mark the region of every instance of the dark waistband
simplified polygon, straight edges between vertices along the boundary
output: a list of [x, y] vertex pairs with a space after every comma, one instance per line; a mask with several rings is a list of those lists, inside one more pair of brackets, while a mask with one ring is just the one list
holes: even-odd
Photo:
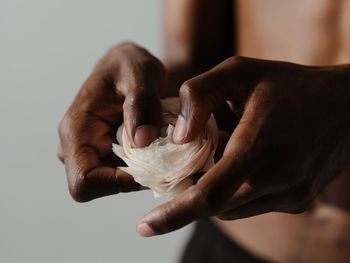
[[268, 262], [254, 256], [225, 235], [211, 220], [206, 218], [206, 219], [197, 220], [194, 231], [186, 247], [182, 258], [181, 263], [224, 263], [228, 262], [247, 263], [261, 263]]

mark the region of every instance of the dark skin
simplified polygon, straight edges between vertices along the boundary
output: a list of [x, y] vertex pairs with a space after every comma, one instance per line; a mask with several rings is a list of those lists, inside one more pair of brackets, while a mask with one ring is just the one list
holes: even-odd
[[[60, 144], [58, 152], [59, 159], [65, 164], [69, 189], [73, 199], [79, 202], [84, 202], [104, 196], [143, 189], [131, 176], [115, 167], [124, 165], [123, 161], [115, 156], [111, 147], [112, 143], [116, 142], [115, 137], [116, 129], [124, 121], [128, 136], [133, 147], [141, 147], [146, 146], [160, 136], [160, 98], [168, 94], [164, 90], [166, 82], [166, 72], [161, 62], [144, 49], [132, 43], [123, 43], [112, 48], [102, 57], [89, 77], [85, 82], [59, 125]], [[228, 138], [228, 133], [220, 133], [220, 139], [217, 156], [221, 157], [223, 149], [222, 145]], [[217, 108], [218, 113], [225, 111], [228, 118], [232, 118], [233, 114], [228, 111], [228, 106], [224, 104], [224, 109]], [[232, 125], [222, 124], [223, 127]]]
[[159, 92], [165, 86], [165, 72], [161, 63], [144, 49], [129, 43], [125, 43], [112, 48], [97, 64], [90, 76], [85, 82], [72, 104], [69, 108], [59, 126], [59, 133], [61, 141], [58, 157], [65, 164], [69, 189], [72, 196], [76, 201], [83, 202], [99, 197], [124, 192], [139, 190], [141, 186], [135, 182], [131, 176], [116, 168], [124, 163], [112, 153], [111, 145], [115, 140], [115, 130], [124, 121], [130, 140], [135, 148], [147, 145], [159, 136], [160, 110]]
[[[273, 211], [296, 213], [304, 211], [311, 205], [313, 199], [334, 179], [345, 170], [350, 154], [350, 125], [348, 121], [350, 90], [350, 70], [348, 65], [329, 67], [308, 67], [290, 63], [235, 57], [231, 57], [210, 70], [185, 82], [180, 89], [181, 113], [175, 128], [174, 141], [182, 144], [193, 139], [205, 124], [213, 110], [229, 101], [239, 123], [232, 133], [220, 160], [191, 187], [182, 194], [148, 213], [138, 224], [138, 232], [144, 236], [166, 233], [180, 228], [201, 217], [216, 216], [228, 220], [247, 217]], [[59, 126], [62, 151], [58, 154], [65, 163], [70, 193], [76, 201], [88, 201], [97, 197], [140, 189], [131, 176], [115, 168], [121, 162], [112, 155], [111, 148], [116, 127], [124, 120], [128, 135], [135, 147], [145, 146], [159, 136], [160, 101], [160, 91], [165, 85], [165, 69], [159, 61], [143, 49], [132, 44], [124, 44], [113, 48], [99, 61], [91, 75], [84, 84]]]
[[311, 206], [314, 198], [321, 193], [327, 184], [347, 169], [350, 154], [350, 125], [347, 120], [350, 107], [348, 103], [349, 95], [349, 66], [325, 67], [308, 67], [288, 63], [232, 57], [207, 72], [184, 83], [180, 89], [181, 113], [175, 128], [174, 141], [184, 143], [193, 139], [205, 124], [215, 106], [230, 101], [233, 106], [233, 110], [240, 119], [227, 144], [223, 156], [217, 164], [199, 179], [197, 183], [175, 199], [153, 210], [140, 221], [143, 227], [140, 232], [146, 236], [165, 233], [179, 228], [201, 217], [216, 216], [225, 220], [239, 219], [273, 211], [277, 212], [298, 213], [305, 211]]
[[[298, 213], [306, 210], [316, 195], [346, 167], [350, 149], [350, 124], [346, 119], [350, 111], [349, 96], [349, 66], [325, 67], [307, 67], [289, 63], [232, 57], [205, 73], [185, 82], [180, 89], [181, 113], [175, 128], [174, 141], [182, 144], [193, 139], [205, 124], [214, 108], [229, 101], [233, 106], [233, 111], [240, 119], [227, 144], [223, 155], [216, 165], [201, 177], [196, 184], [171, 201], [153, 210], [139, 222], [139, 234], [146, 236], [167, 233], [183, 226], [201, 217], [216, 215], [223, 219], [231, 220], [273, 211]], [[115, 129], [124, 117], [128, 133], [135, 145], [141, 147], [148, 144], [159, 135], [159, 91], [164, 82], [164, 70], [159, 61], [144, 50], [130, 43], [113, 48], [97, 65], [92, 74], [85, 83], [61, 123], [59, 128], [62, 148], [61, 159], [65, 161], [69, 188], [74, 199], [78, 201], [88, 201], [94, 198], [117, 193], [141, 189], [130, 176], [114, 168], [119, 164], [117, 159], [111, 157], [111, 146]], [[132, 60], [135, 54], [139, 54], [143, 59]], [[137, 127], [145, 128], [139, 136]], [[152, 76], [152, 83], [148, 78]]]

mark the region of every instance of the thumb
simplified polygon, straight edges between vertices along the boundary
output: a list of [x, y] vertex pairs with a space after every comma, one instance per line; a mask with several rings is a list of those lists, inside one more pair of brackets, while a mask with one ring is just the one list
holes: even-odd
[[160, 133], [161, 115], [161, 110], [160, 99], [156, 93], [142, 93], [135, 95], [128, 95], [125, 99], [123, 106], [124, 114], [124, 122], [127, 134], [131, 143], [133, 147], [143, 147], [148, 145], [152, 142], [159, 137]]
[[222, 79], [220, 71], [215, 70], [211, 70], [187, 81], [183, 83], [180, 89], [179, 94], [181, 107], [179, 116], [176, 123], [173, 137], [174, 143], [186, 143], [194, 139], [202, 129], [204, 129], [211, 114], [215, 108], [226, 103], [227, 95], [227, 88], [222, 85], [219, 89], [220, 78]]
[[160, 133], [161, 119], [161, 107], [159, 95], [166, 82], [166, 78], [165, 69], [162, 63], [155, 57], [146, 50], [134, 44], [126, 44], [118, 49], [116, 60], [115, 72], [113, 78], [117, 94], [124, 100], [122, 108], [125, 128], [127, 135], [132, 147], [142, 147], [146, 146], [159, 137]]
[[229, 203], [231, 197], [239, 188], [249, 175], [249, 169], [252, 159], [256, 158], [252, 146], [257, 135], [256, 122], [250, 120], [246, 118], [247, 121], [242, 122], [238, 125], [230, 138], [225, 150], [224, 156], [193, 185], [172, 200], [155, 208], [144, 216], [138, 223], [137, 230], [140, 235], [147, 237], [167, 233], [183, 227], [188, 224], [202, 217], [207, 217], [222, 213], [231, 207], [226, 207]]

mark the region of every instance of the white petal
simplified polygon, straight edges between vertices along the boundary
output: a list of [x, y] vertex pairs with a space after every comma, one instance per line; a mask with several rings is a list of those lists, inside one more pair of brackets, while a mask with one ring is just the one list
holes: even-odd
[[180, 145], [173, 142], [172, 137], [175, 123], [179, 113], [180, 107], [180, 103], [178, 98], [169, 98], [161, 101], [162, 107], [162, 129], [161, 136], [148, 146], [141, 148], [132, 148], [123, 125], [118, 128], [116, 136], [119, 144], [113, 144], [113, 152], [125, 162], [129, 167], [119, 167], [133, 176], [136, 182], [153, 190], [155, 196], [174, 196], [185, 190], [193, 184], [192, 175], [196, 173], [209, 170], [214, 164], [214, 155], [218, 141], [218, 131], [214, 117], [211, 115], [206, 127], [199, 135], [196, 139], [188, 143]]

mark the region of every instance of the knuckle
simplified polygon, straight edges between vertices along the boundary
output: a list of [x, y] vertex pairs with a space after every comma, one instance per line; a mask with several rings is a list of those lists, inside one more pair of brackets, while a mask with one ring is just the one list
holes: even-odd
[[188, 99], [194, 101], [200, 101], [203, 96], [202, 95], [200, 91], [199, 85], [196, 84], [195, 81], [191, 80], [187, 80], [189, 81], [185, 81], [181, 86], [179, 92], [181, 99]]
[[135, 51], [141, 48], [138, 45], [131, 41], [125, 41], [118, 43], [113, 46], [107, 51], [106, 56], [112, 55], [120, 50], [125, 51]]
[[217, 210], [219, 202], [218, 201], [217, 194], [207, 190], [208, 189], [203, 189], [196, 186], [195, 187], [194, 193], [192, 198], [196, 200], [195, 201], [202, 210], [202, 214], [209, 216], [215, 213]]
[[227, 59], [229, 64], [233, 69], [234, 70], [238, 69], [239, 68], [245, 64], [247, 63], [248, 59], [244, 57], [240, 56], [233, 56]]
[[253, 69], [257, 64], [253, 59], [245, 57], [238, 56], [234, 56], [229, 58], [224, 62], [226, 62], [229, 70], [228, 69], [229, 74], [232, 74], [240, 78], [243, 76], [246, 76], [254, 71], [254, 69]]
[[87, 176], [81, 175], [76, 177], [74, 183], [68, 183], [69, 191], [72, 198], [77, 202], [86, 202], [91, 200], [91, 199], [88, 194], [88, 183], [86, 177]]
[[238, 64], [242, 62], [243, 60], [244, 62], [244, 57], [240, 56], [233, 56], [228, 59], [230, 63], [231, 62], [233, 64]]
[[96, 150], [90, 147], [84, 147], [74, 153], [71, 161], [66, 161], [70, 163], [67, 170], [68, 185], [69, 191], [73, 199], [78, 202], [86, 202], [92, 200], [96, 190], [96, 183], [102, 183], [95, 180], [95, 165], [93, 164], [93, 160], [86, 157]]
[[69, 125], [70, 121], [67, 116], [64, 116], [57, 127], [57, 130], [59, 139], [59, 143], [57, 151], [57, 156], [59, 160], [63, 163], [64, 163], [64, 153], [66, 150], [66, 148], [69, 148]]
[[58, 151], [57, 153], [57, 157], [64, 165], [64, 159], [63, 155], [61, 151]]
[[156, 112], [159, 113], [161, 112], [160, 107], [160, 102], [159, 98], [155, 92], [147, 90], [144, 90], [144, 91], [132, 93], [127, 96], [123, 104], [123, 108], [124, 112], [133, 112], [141, 114], [145, 117], [153, 117], [148, 113], [152, 112]]
[[60, 122], [57, 128], [58, 133], [61, 140], [61, 141], [67, 136], [71, 122], [71, 118], [69, 114], [70, 113], [66, 113]]
[[179, 95], [182, 102], [186, 103], [189, 105], [198, 106], [203, 108], [207, 111], [210, 111], [220, 104], [225, 103], [225, 99], [227, 94], [226, 89], [218, 88], [217, 84], [214, 79], [210, 74], [203, 74], [203, 75], [186, 81], [182, 84], [179, 91]]
[[64, 132], [63, 125], [63, 121], [61, 121], [57, 127], [57, 131], [59, 136], [60, 141], [59, 144], [57, 151], [57, 156], [59, 160], [63, 163], [64, 163], [63, 149], [62, 146], [62, 138], [65, 137]]
[[64, 128], [66, 120], [65, 121], [65, 116], [59, 123], [57, 127], [57, 131], [60, 136], [62, 136], [64, 134], [65, 130]]
[[134, 42], [130, 41], [124, 41], [120, 43], [115, 46], [115, 48], [136, 48], [138, 47]]
[[159, 224], [155, 225], [154, 227], [157, 233], [166, 233], [176, 229], [180, 227], [181, 226], [179, 220], [176, 219], [173, 215], [172, 211], [177, 209], [176, 205], [172, 203], [169, 203], [168, 206], [166, 206], [162, 212], [161, 216], [159, 218]]
[[[142, 67], [142, 68], [146, 75], [153, 76], [161, 76], [165, 75], [165, 69], [162, 63], [155, 57], [151, 55], [147, 56], [140, 58], [140, 64]], [[154, 87], [154, 85], [150, 85], [150, 87]]]

